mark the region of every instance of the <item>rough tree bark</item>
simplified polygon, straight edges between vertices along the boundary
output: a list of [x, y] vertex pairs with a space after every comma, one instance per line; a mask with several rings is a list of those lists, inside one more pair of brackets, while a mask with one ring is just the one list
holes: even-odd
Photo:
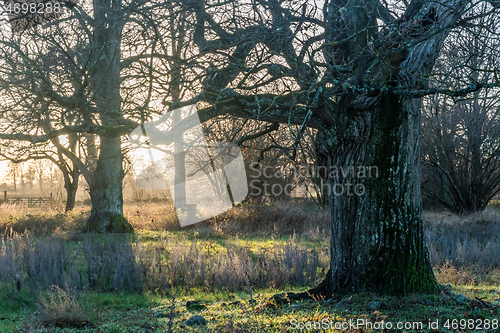
[[[122, 1], [96, 0], [94, 4], [94, 18], [97, 23], [93, 35], [97, 58], [95, 67], [91, 73], [95, 104], [100, 111], [100, 118], [103, 126], [120, 126], [121, 113], [120, 78], [121, 65], [120, 60], [121, 32], [123, 23], [120, 14]], [[133, 228], [123, 215], [123, 198], [122, 189], [124, 173], [123, 166], [123, 156], [121, 150], [121, 137], [100, 137], [100, 149], [97, 163], [90, 189], [92, 208], [85, 230], [95, 232], [132, 232]]]
[[[204, 8], [201, 1], [195, 1], [196, 23], [195, 43], [203, 52], [213, 52], [223, 47], [235, 47], [228, 66], [220, 65], [204, 82], [205, 94], [200, 97], [213, 106], [201, 112], [222, 109], [237, 116], [251, 117], [251, 109], [266, 110], [258, 114], [259, 120], [301, 124], [318, 128], [318, 152], [326, 169], [324, 176], [329, 176], [332, 231], [330, 272], [320, 285], [296, 297], [337, 297], [347, 293], [369, 291], [402, 295], [415, 292], [436, 292], [439, 286], [433, 274], [424, 240], [420, 191], [419, 138], [421, 98], [442, 90], [429, 87], [428, 80], [444, 40], [464, 15], [468, 0], [450, 0], [436, 1], [414, 0], [407, 3], [406, 11], [396, 18], [390, 8], [376, 0], [332, 0], [324, 2], [321, 26], [324, 30], [321, 52], [325, 61], [323, 78], [316, 77], [313, 63], [306, 64], [307, 40], [298, 55], [294, 47], [284, 42], [293, 40], [294, 33], [290, 28], [291, 21], [301, 22], [308, 9], [304, 5], [301, 18], [297, 15], [287, 23], [287, 19], [294, 15], [278, 1], [270, 0], [264, 3], [275, 21], [271, 33], [261, 24], [262, 35], [258, 42], [265, 44], [270, 51], [282, 56], [288, 67], [270, 66], [267, 71], [271, 75], [292, 77], [300, 88], [295, 105], [286, 108], [288, 94], [249, 96], [253, 99], [270, 100], [264, 105], [252, 106], [248, 96], [227, 88], [244, 68], [245, 60], [256, 41], [248, 36], [255, 26], [243, 28], [233, 33], [224, 30]], [[376, 168], [379, 176], [359, 175], [357, 169], [346, 175], [331, 173], [336, 168], [346, 171], [349, 167]], [[348, 185], [354, 183], [364, 187], [363, 195], [352, 194], [356, 187]], [[220, 38], [205, 39], [204, 32], [209, 29]], [[311, 116], [300, 117], [293, 113], [300, 109]], [[481, 87], [474, 85], [461, 92], [468, 93]], [[384, 21], [384, 28], [377, 27], [377, 19]], [[342, 186], [346, 192], [336, 195]]]
[[[421, 100], [418, 96], [395, 94], [389, 89], [404, 86], [425, 89], [427, 85], [425, 78], [431, 71], [450, 26], [456, 21], [465, 5], [465, 1], [448, 1], [455, 6], [450, 7], [430, 2], [419, 8], [421, 18], [433, 14], [432, 31], [417, 25], [397, 26], [399, 33], [429, 35], [427, 39], [406, 51], [399, 47], [386, 55], [390, 67], [378, 71], [385, 82], [386, 89], [382, 89], [376, 96], [368, 97], [364, 94], [348, 93], [341, 97], [334, 122], [318, 134], [317, 149], [330, 185], [330, 204], [332, 229], [330, 270], [325, 279], [320, 285], [301, 295], [305, 297], [328, 297], [363, 291], [405, 295], [409, 293], [438, 291], [438, 285], [433, 273], [423, 235], [420, 177], [419, 148]], [[353, 166], [352, 172], [343, 175], [340, 170], [346, 171]], [[400, 40], [401, 45], [408, 44], [408, 40]], [[417, 19], [412, 19], [413, 24], [418, 23]], [[379, 175], [373, 174], [374, 167]], [[399, 41], [395, 38], [392, 43]]]
[[122, 184], [124, 175], [123, 164], [123, 159], [121, 151], [121, 140], [118, 136], [117, 138], [101, 138], [100, 152], [98, 161], [90, 191], [92, 206], [91, 214], [87, 223], [86, 230], [96, 232], [132, 232], [133, 228], [123, 215], [123, 205]]
[[[320, 132], [318, 136], [318, 152], [326, 172], [322, 174], [329, 179], [331, 193], [330, 200], [332, 232], [330, 270], [325, 280], [317, 287], [308, 292], [316, 297], [331, 297], [353, 292], [366, 291], [405, 295], [416, 292], [436, 292], [438, 287], [433, 274], [424, 240], [421, 211], [420, 178], [418, 143], [420, 123], [419, 99], [400, 98], [389, 93], [384, 95], [372, 111], [344, 116], [333, 131]], [[338, 125], [342, 126], [343, 132], [338, 132]]]

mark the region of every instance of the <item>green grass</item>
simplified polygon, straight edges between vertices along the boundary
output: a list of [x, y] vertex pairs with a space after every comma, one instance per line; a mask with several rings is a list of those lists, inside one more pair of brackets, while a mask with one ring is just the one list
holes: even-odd
[[[245, 332], [293, 332], [294, 324], [319, 322], [323, 325], [337, 322], [340, 323], [364, 319], [373, 323], [383, 321], [395, 324], [399, 322], [422, 323], [425, 328], [429, 321], [439, 320], [441, 328], [435, 332], [451, 332], [443, 326], [447, 320], [498, 319], [500, 312], [498, 303], [485, 307], [477, 300], [461, 306], [456, 305], [454, 297], [443, 294], [426, 296], [422, 295], [409, 295], [405, 297], [384, 297], [368, 293], [354, 295], [340, 308], [321, 302], [306, 301], [289, 304], [277, 305], [269, 301], [269, 297], [278, 292], [298, 288], [287, 288], [279, 290], [260, 290], [253, 293], [256, 304], [249, 304], [250, 294], [246, 292], [231, 293], [227, 292], [206, 293], [200, 290], [191, 289], [188, 293], [183, 293], [176, 299], [173, 322], [173, 332], [237, 332], [240, 327]], [[142, 296], [104, 293], [100, 294], [90, 292], [81, 295], [80, 302], [96, 327], [89, 329], [58, 329], [53, 332], [144, 332], [146, 327], [153, 328], [162, 333], [167, 329], [169, 318], [155, 318], [158, 312], [170, 314], [171, 299], [152, 295]], [[17, 300], [18, 306], [0, 310], [0, 332], [5, 333], [22, 331], [24, 319], [32, 319], [32, 306], [24, 307], [23, 301]], [[452, 289], [456, 294], [460, 293], [473, 298], [477, 297], [486, 301], [490, 301], [499, 297], [499, 291], [489, 287], [478, 287], [472, 288], [460, 286]], [[202, 315], [209, 323], [203, 328], [186, 326], [182, 323], [194, 314]], [[188, 310], [184, 304], [189, 300], [197, 300], [207, 305], [207, 309], [199, 311]], [[367, 305], [373, 301], [380, 301], [378, 309], [370, 310]], [[356, 332], [379, 332], [375, 328]], [[399, 332], [420, 332], [412, 329]], [[237, 305], [229, 305], [237, 301], [241, 303]], [[496, 330], [481, 330], [485, 332], [493, 332]], [[343, 330], [329, 330], [333, 332]]]
[[[422, 322], [423, 329], [403, 329], [398, 332], [455, 332], [444, 327], [445, 321], [475, 320], [500, 319], [500, 308], [495, 300], [500, 299], [500, 269], [496, 266], [486, 267], [480, 265], [461, 267], [440, 263], [435, 265], [435, 273], [440, 283], [451, 283], [454, 294], [462, 294], [472, 300], [462, 305], [457, 304], [454, 296], [443, 293], [436, 295], [408, 295], [404, 297], [381, 296], [368, 293], [353, 295], [342, 308], [320, 301], [278, 305], [268, 300], [272, 295], [289, 291], [298, 292], [306, 290], [307, 286], [287, 286], [249, 291], [245, 290], [230, 291], [226, 289], [218, 290], [204, 286], [189, 288], [171, 288], [168, 295], [176, 295], [172, 332], [295, 332], [293, 323], [342, 323], [364, 319], [373, 322]], [[152, 207], [142, 204], [128, 210], [129, 221], [141, 226], [132, 237], [132, 243], [151, 246], [163, 246], [162, 240], [167, 239], [166, 247], [171, 253], [176, 238], [182, 247], [189, 247], [196, 237], [198, 248], [208, 254], [227, 253], [227, 249], [237, 244], [250, 250], [252, 255], [271, 249], [284, 246], [296, 230], [296, 244], [305, 245], [311, 250], [321, 251], [323, 259], [328, 257], [329, 236], [322, 233], [325, 223], [324, 212], [311, 206], [304, 209], [317, 217], [317, 223], [309, 225], [305, 233], [302, 225], [280, 226], [278, 232], [272, 229], [273, 220], [285, 221], [283, 225], [293, 220], [297, 210], [290, 206], [272, 206], [262, 208], [256, 214], [266, 220], [261, 227], [241, 232], [234, 223], [247, 224], [255, 210], [253, 206], [242, 207], [221, 217], [218, 221], [203, 223], [187, 228], [171, 228], [166, 231], [159, 227], [147, 228], [160, 223], [171, 225], [172, 221], [167, 222], [158, 220], [167, 214], [157, 206]], [[169, 323], [169, 314], [172, 298], [165, 296], [164, 289], [155, 294], [147, 292], [143, 294], [81, 292], [77, 294], [78, 301], [85, 314], [95, 327], [86, 329], [70, 329], [46, 328], [38, 330], [22, 330], [35, 321], [39, 292], [30, 292], [26, 286], [19, 292], [0, 284], [0, 333], [21, 332], [167, 332]], [[56, 233], [75, 250], [83, 235], [77, 233], [79, 227], [84, 223], [86, 211], [81, 210], [68, 214], [61, 213], [58, 208], [51, 207], [49, 212], [29, 212], [21, 211], [0, 216], [0, 227], [32, 230], [34, 226], [46, 227], [42, 232], [34, 232], [41, 237]], [[430, 240], [439, 240], [441, 236], [458, 234], [468, 242], [477, 235], [490, 235], [483, 230], [490, 230], [496, 223], [499, 213], [493, 210], [463, 219], [442, 213], [426, 213], [426, 228], [438, 235]], [[195, 314], [201, 315], [209, 322], [205, 328], [184, 326], [183, 322]], [[195, 300], [207, 305], [206, 309], [198, 311], [186, 309], [187, 300]], [[441, 323], [438, 330], [427, 330], [428, 320]], [[480, 256], [484, 248], [478, 247], [476, 253], [466, 252], [465, 256]], [[368, 305], [375, 300], [380, 302], [376, 309], [370, 309]], [[355, 329], [351, 332], [379, 332], [362, 327], [363, 331]], [[155, 318], [158, 312], [166, 313], [167, 318]], [[80, 266], [84, 264], [81, 251], [77, 259]], [[323, 278], [325, 272], [318, 272], [317, 283]], [[471, 329], [460, 330], [458, 325], [456, 332], [471, 332]], [[277, 208], [276, 217], [267, 214]], [[251, 297], [256, 300], [256, 304], [248, 303]], [[346, 330], [324, 330], [332, 333]], [[230, 304], [239, 301], [237, 305]]]

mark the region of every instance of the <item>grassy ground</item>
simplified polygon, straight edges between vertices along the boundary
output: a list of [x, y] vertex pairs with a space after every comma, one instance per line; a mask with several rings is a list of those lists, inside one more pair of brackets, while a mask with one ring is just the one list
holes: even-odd
[[[83, 253], [87, 241], [78, 231], [84, 223], [89, 207], [80, 207], [68, 214], [62, 213], [62, 206], [56, 205], [39, 210], [11, 209], [0, 214], [0, 231], [7, 240], [9, 234], [30, 232], [30, 244], [46, 249], [61, 243], [67, 244], [70, 250], [69, 258], [75, 258], [75, 271], [81, 270], [79, 283], [74, 279], [59, 280], [62, 290], [49, 287], [57, 273], [41, 273], [36, 277], [50, 281], [42, 287], [35, 287], [27, 276], [20, 277], [21, 284], [4, 271], [13, 270], [23, 262], [22, 256], [7, 262], [7, 246], [0, 244], [0, 257], [4, 279], [0, 281], [0, 332], [279, 332], [312, 331], [346, 332], [379, 332], [383, 326], [388, 331], [411, 332], [446, 332], [497, 331], [500, 308], [496, 300], [500, 298], [500, 273], [497, 262], [500, 257], [500, 241], [495, 231], [499, 228], [500, 212], [494, 208], [468, 217], [456, 217], [446, 213], [425, 212], [426, 234], [435, 274], [441, 284], [451, 284], [438, 295], [408, 295], [404, 297], [384, 297], [367, 293], [342, 300], [277, 304], [269, 299], [273, 294], [290, 291], [299, 292], [320, 281], [328, 264], [328, 214], [315, 206], [304, 203], [282, 203], [259, 206], [247, 204], [209, 221], [182, 229], [178, 228], [167, 203], [137, 203], [125, 206], [125, 214], [137, 230], [130, 247], [141, 264], [122, 274], [140, 274], [145, 287], [137, 293], [119, 289], [114, 275], [104, 282], [96, 279], [94, 290], [89, 290]], [[202, 274], [195, 262], [201, 262], [218, 274], [217, 279], [225, 283], [186, 283], [194, 273], [186, 271], [183, 266]], [[280, 269], [266, 275], [263, 266], [254, 266], [262, 274], [252, 276], [244, 267], [259, 260], [274, 262]], [[201, 315], [208, 321], [204, 326], [188, 326], [183, 323], [194, 315]], [[129, 254], [127, 247], [117, 248], [110, 245], [94, 250], [112, 249], [119, 252], [119, 259]], [[169, 267], [153, 276], [147, 272], [162, 264]], [[149, 285], [162, 285], [161, 278], [169, 280], [165, 288], [155, 289]], [[186, 301], [198, 301], [202, 304], [187, 309]], [[272, 279], [280, 274], [294, 279]], [[156, 262], [145, 254], [157, 253]], [[173, 268], [175, 260], [186, 265]], [[313, 266], [312, 252], [319, 254]], [[103, 291], [110, 286], [118, 291], [113, 292]], [[210, 271], [203, 274], [209, 282]], [[297, 265], [304, 268], [301, 273], [296, 269]], [[16, 237], [20, 250], [23, 243]]]
[[[401, 325], [401, 332], [472, 332], [474, 327], [483, 332], [497, 332], [494, 320], [499, 318], [500, 306], [477, 300], [458, 306], [454, 298], [445, 294], [427, 296], [413, 295], [406, 297], [383, 297], [371, 294], [356, 295], [345, 300], [344, 305], [340, 306], [323, 302], [305, 302], [277, 305], [269, 301], [269, 297], [280, 290], [262, 290], [254, 295], [243, 292], [231, 293], [223, 292], [209, 293], [193, 290], [174, 300], [150, 295], [139, 296], [106, 293], [100, 294], [89, 292], [79, 298], [84, 318], [92, 327], [80, 329], [72, 328], [53, 328], [35, 329], [42, 319], [32, 314], [36, 308], [29, 296], [22, 307], [12, 305], [10, 309], [0, 311], [0, 332], [166, 332], [171, 327], [173, 332], [292, 332], [303, 326], [305, 331], [318, 331], [345, 332], [339, 324], [349, 328], [348, 323], [354, 323], [349, 332], [378, 332], [377, 326], [384, 322], [386, 327]], [[452, 288], [454, 292], [485, 300], [497, 298], [500, 291], [478, 286], [472, 288], [459, 286]], [[182, 323], [195, 314], [201, 315], [208, 321], [205, 326], [187, 326]], [[207, 309], [189, 310], [185, 306], [187, 300], [200, 300]], [[439, 326], [437, 330], [429, 329], [429, 320], [434, 323], [438, 320]], [[491, 329], [486, 329], [487, 319], [491, 320]], [[156, 318], [159, 313], [165, 314], [166, 318]], [[460, 330], [460, 325], [466, 325], [465, 329]], [[252, 299], [257, 303], [248, 302]], [[457, 329], [452, 329], [456, 323]], [[483, 327], [479, 329], [480, 322]]]

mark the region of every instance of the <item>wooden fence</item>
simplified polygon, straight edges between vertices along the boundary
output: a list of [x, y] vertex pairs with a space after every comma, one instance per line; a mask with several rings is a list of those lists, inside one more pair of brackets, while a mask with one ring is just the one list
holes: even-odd
[[7, 191], [4, 191], [4, 203], [15, 205], [27, 205], [30, 209], [30, 207], [41, 206], [44, 204], [52, 201], [52, 194], [51, 192], [50, 197], [19, 197], [7, 198]]

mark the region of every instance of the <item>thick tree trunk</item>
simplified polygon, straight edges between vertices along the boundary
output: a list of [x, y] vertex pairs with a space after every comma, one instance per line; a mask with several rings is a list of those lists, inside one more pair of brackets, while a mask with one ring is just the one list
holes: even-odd
[[121, 140], [118, 136], [117, 138], [101, 138], [100, 152], [90, 193], [92, 205], [91, 215], [87, 221], [86, 231], [97, 232], [133, 232], [131, 224], [123, 217], [123, 206], [122, 185], [124, 174], [122, 162], [123, 159], [121, 151]]
[[[121, 0], [112, 1], [108, 0], [97, 0], [93, 2], [96, 26], [93, 35], [96, 59], [96, 64], [91, 73], [92, 85], [94, 92], [94, 100], [103, 126], [118, 126], [122, 117], [120, 87], [121, 82], [120, 75], [121, 68], [120, 61], [122, 18], [119, 10], [122, 4]], [[100, 149], [92, 184], [89, 184], [92, 207], [91, 214], [87, 222], [86, 231], [99, 232], [132, 232], [133, 228], [123, 215], [123, 203], [122, 184], [124, 175], [123, 164], [123, 157], [121, 149], [121, 137], [100, 137]]]
[[[438, 285], [432, 271], [423, 233], [419, 154], [420, 110], [421, 100], [390, 93], [382, 88], [378, 96], [355, 96], [353, 92], [345, 92], [337, 103], [335, 114], [325, 118], [333, 126], [318, 133], [317, 148], [328, 178], [331, 191], [330, 202], [332, 228], [330, 269], [324, 282], [300, 296], [307, 297], [328, 297], [363, 291], [402, 295], [418, 292], [437, 292]], [[428, 85], [426, 78], [431, 72], [444, 40], [467, 2], [462, 0], [452, 0], [444, 4], [433, 2], [411, 2], [416, 5], [406, 12], [407, 17], [414, 18], [414, 9], [433, 23], [429, 26], [421, 26], [421, 21], [413, 20], [406, 24], [394, 26], [385, 39], [392, 46], [386, 56], [390, 60], [388, 66], [379, 67], [377, 73], [379, 81], [384, 87], [410, 87], [425, 89]], [[397, 29], [407, 30], [409, 36], [414, 33], [425, 37], [423, 42], [408, 44], [408, 48], [397, 46], [402, 35]], [[358, 51], [349, 46], [351, 53], [336, 49], [344, 57], [336, 58], [332, 52], [326, 54], [329, 59], [333, 57], [334, 63], [339, 63]], [[338, 8], [334, 5], [329, 11], [332, 24], [338, 15]], [[355, 32], [360, 32], [354, 21], [348, 25]], [[348, 10], [359, 10], [354, 1]], [[354, 168], [353, 173], [346, 170], [350, 167]], [[441, 31], [434, 35], [430, 31]], [[354, 15], [344, 15], [350, 18]]]
[[373, 111], [356, 114], [348, 112], [331, 131], [321, 133], [318, 138], [323, 164], [327, 168], [331, 191], [330, 202], [332, 229], [330, 270], [325, 280], [317, 287], [308, 292], [316, 297], [328, 297], [363, 291], [403, 295], [418, 292], [436, 292], [439, 288], [433, 274], [424, 240], [421, 211], [419, 150], [420, 100], [394, 96], [386, 93]]

